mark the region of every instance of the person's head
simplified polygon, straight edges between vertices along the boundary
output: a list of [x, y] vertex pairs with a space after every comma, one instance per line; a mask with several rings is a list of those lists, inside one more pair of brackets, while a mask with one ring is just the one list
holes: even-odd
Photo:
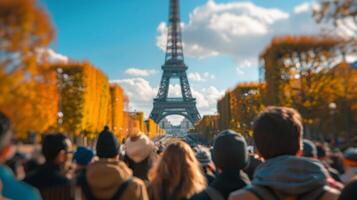
[[113, 133], [111, 132], [110, 131], [108, 127], [106, 126], [103, 131], [99, 134], [97, 141], [96, 148], [96, 153], [99, 158], [108, 159], [106, 158], [119, 159], [120, 145], [117, 139]]
[[4, 163], [10, 156], [12, 147], [11, 146], [12, 131], [11, 130], [11, 124], [9, 119], [4, 113], [0, 112], [0, 164]]
[[226, 130], [222, 132], [215, 138], [213, 148], [213, 160], [217, 168], [221, 170], [239, 170], [245, 168], [248, 163], [248, 156], [247, 145], [245, 139], [233, 130]]
[[302, 147], [302, 143], [303, 129], [302, 120], [300, 114], [295, 110], [291, 108], [283, 107], [273, 107], [273, 106], [265, 109], [255, 120], [253, 126], [253, 136], [256, 147], [258, 152], [265, 160], [273, 158], [278, 156], [285, 155], [297, 155], [301, 151]]
[[320, 143], [319, 142], [316, 146], [317, 152], [317, 158], [320, 160], [325, 160], [327, 156], [327, 154], [326, 149], [324, 145]]
[[69, 159], [69, 158], [68, 154], [71, 153], [71, 142], [64, 134], [60, 133], [53, 133], [45, 135], [42, 141], [42, 153], [47, 163], [52, 163], [56, 165], [61, 166], [65, 165]]
[[350, 148], [346, 150], [344, 154], [344, 165], [346, 169], [353, 168], [357, 168], [357, 148]]
[[305, 157], [312, 158], [316, 159], [317, 157], [317, 150], [315, 145], [312, 141], [305, 139], [303, 141], [303, 156]]
[[149, 179], [152, 185], [153, 193], [154, 200], [160, 199], [160, 195], [163, 187], [166, 187], [166, 192], [164, 195], [167, 197], [171, 195], [174, 195], [173, 199], [189, 198], [193, 195], [201, 191], [205, 188], [206, 184], [206, 180], [201, 170], [199, 162], [197, 160], [193, 151], [188, 144], [182, 141], [170, 144], [166, 149], [161, 158], [154, 168], [150, 172]]
[[352, 200], [356, 199], [357, 195], [357, 179], [356, 179], [352, 181], [347, 185], [345, 187], [341, 192], [340, 197], [339, 195], [339, 200]]
[[197, 159], [201, 165], [204, 170], [208, 170], [206, 169], [211, 168], [212, 162], [211, 154], [209, 150], [210, 149], [204, 149], [202, 146], [200, 149], [199, 147], [195, 153]]
[[73, 159], [77, 165], [77, 166], [81, 167], [85, 167], [85, 166], [89, 165], [92, 160], [94, 156], [94, 154], [92, 150], [88, 148], [81, 146], [79, 146], [73, 156]]

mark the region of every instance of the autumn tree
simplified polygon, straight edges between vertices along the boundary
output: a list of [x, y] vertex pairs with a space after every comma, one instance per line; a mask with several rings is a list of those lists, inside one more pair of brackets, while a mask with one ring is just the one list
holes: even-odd
[[248, 138], [252, 136], [252, 124], [256, 116], [262, 111], [264, 107], [262, 97], [262, 92], [264, 89], [264, 85], [257, 83], [239, 83], [233, 91], [236, 97], [235, 115], [234, 117], [236, 124], [235, 130]]
[[75, 62], [69, 62], [71, 63], [53, 65], [53, 67], [62, 71], [62, 75], [59, 81], [61, 86], [60, 94], [61, 98], [61, 111], [63, 114], [63, 131], [73, 136], [86, 136], [93, 139], [99, 131], [101, 131], [105, 125], [110, 125], [112, 119], [110, 111], [112, 110], [111, 105], [110, 85], [107, 76], [88, 62], [77, 63]]
[[355, 33], [356, 36], [357, 32], [357, 2], [354, 0], [321, 0], [320, 5], [317, 9], [314, 10], [314, 16], [317, 21], [317, 22], [321, 23], [322, 22], [332, 22], [336, 27], [341, 26], [346, 29], [350, 31]]
[[56, 75], [49, 69], [49, 65], [39, 60], [37, 53], [38, 49], [44, 48], [54, 39], [54, 30], [49, 18], [45, 10], [39, 7], [34, 0], [23, 0], [19, 1], [7, 0], [0, 0], [0, 35], [1, 39], [0, 44], [0, 110], [7, 113], [13, 121], [16, 133], [20, 136], [25, 136], [28, 131], [42, 132], [48, 130], [55, 122], [57, 108], [56, 83]]
[[[285, 36], [274, 38], [272, 42], [263, 52], [261, 56], [265, 65], [265, 76], [267, 87], [265, 98], [270, 105], [285, 105], [297, 108], [303, 116], [305, 120], [305, 124], [308, 132], [316, 132], [319, 128], [322, 119], [326, 119], [325, 113], [328, 113], [328, 105], [332, 100], [332, 96], [328, 96], [333, 92], [335, 86], [334, 82], [335, 80], [334, 76], [328, 73], [330, 69], [336, 65], [341, 58], [341, 46], [343, 43], [340, 39], [331, 37], [311, 36]], [[312, 128], [318, 129], [313, 131]]]

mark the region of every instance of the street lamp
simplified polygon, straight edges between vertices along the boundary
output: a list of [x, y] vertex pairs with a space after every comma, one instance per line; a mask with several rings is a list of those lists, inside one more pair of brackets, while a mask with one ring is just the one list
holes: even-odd
[[[336, 123], [335, 116], [336, 111], [337, 107], [336, 103], [332, 102], [328, 105], [329, 108], [331, 117], [333, 121], [333, 123]], [[337, 138], [337, 133], [336, 124], [332, 124], [334, 128], [333, 131], [334, 140], [338, 139]]]
[[63, 73], [63, 69], [61, 68], [57, 68], [57, 74], [58, 88], [59, 92], [58, 99], [58, 105], [57, 120], [57, 124], [59, 129], [61, 129], [63, 124], [63, 116], [64, 118], [63, 109], [62, 95], [63, 85], [63, 80], [65, 81], [69, 78], [68, 75]]

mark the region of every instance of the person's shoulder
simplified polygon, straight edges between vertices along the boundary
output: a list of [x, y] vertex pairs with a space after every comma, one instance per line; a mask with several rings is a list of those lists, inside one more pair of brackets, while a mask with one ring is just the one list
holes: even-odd
[[209, 196], [208, 195], [205, 191], [201, 191], [201, 192], [194, 195], [189, 199], [191, 200], [210, 200]]
[[231, 193], [229, 197], [229, 200], [259, 200], [254, 194], [244, 189], [241, 189]]
[[17, 181], [13, 183], [14, 190], [12, 194], [9, 195], [14, 196], [9, 198], [17, 199], [21, 199], [36, 200], [40, 200], [41, 198], [39, 193], [37, 189], [25, 183], [20, 181]]
[[134, 177], [131, 178], [131, 183], [137, 187], [142, 187], [142, 186], [146, 187], [145, 182], [142, 180], [138, 178]]
[[322, 196], [321, 200], [336, 200], [338, 199], [340, 195], [340, 191], [330, 187], [329, 186], [326, 190], [325, 194]]

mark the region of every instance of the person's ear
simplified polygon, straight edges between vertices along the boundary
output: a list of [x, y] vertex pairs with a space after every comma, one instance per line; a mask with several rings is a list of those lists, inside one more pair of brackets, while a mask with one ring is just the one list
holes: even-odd
[[65, 150], [61, 150], [58, 154], [56, 160], [57, 163], [60, 164], [66, 161], [66, 151]]
[[303, 150], [301, 149], [300, 148], [296, 155], [298, 157], [303, 157]]
[[303, 143], [301, 142], [299, 142], [298, 153], [297, 151], [296, 156], [301, 157], [303, 157]]

